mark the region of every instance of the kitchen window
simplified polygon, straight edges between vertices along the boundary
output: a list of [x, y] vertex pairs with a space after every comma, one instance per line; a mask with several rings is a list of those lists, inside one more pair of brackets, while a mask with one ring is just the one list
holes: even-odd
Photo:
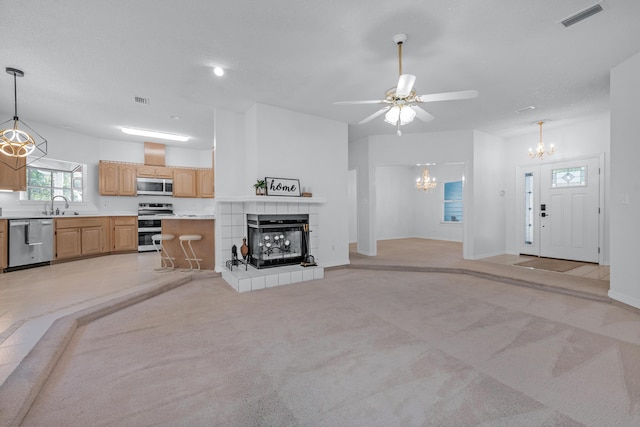
[[50, 201], [53, 196], [58, 195], [66, 197], [69, 202], [83, 202], [85, 169], [84, 165], [76, 163], [49, 159], [40, 159], [27, 166], [27, 191], [23, 193], [22, 200], [41, 201]]

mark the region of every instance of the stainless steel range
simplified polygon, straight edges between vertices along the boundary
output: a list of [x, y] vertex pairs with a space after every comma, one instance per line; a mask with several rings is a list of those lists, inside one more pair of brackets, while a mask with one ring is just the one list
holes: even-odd
[[156, 234], [161, 234], [161, 221], [163, 217], [171, 216], [174, 215], [172, 203], [139, 203], [138, 212], [138, 251], [140, 252], [155, 251], [151, 237]]

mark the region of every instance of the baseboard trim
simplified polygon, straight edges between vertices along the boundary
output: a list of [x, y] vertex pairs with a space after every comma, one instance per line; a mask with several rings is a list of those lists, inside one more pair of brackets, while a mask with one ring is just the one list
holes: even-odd
[[622, 303], [636, 309], [640, 309], [640, 299], [634, 298], [618, 292], [609, 289], [608, 295], [611, 299]]

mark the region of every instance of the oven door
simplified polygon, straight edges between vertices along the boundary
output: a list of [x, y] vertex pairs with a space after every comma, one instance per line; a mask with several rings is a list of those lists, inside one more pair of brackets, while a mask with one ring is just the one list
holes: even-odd
[[148, 229], [144, 230], [138, 230], [138, 251], [141, 252], [155, 251], [152, 240], [152, 236], [161, 233], [161, 229]]
[[150, 218], [138, 217], [138, 251], [141, 252], [154, 251], [155, 247], [153, 246], [152, 237], [153, 235], [161, 233], [161, 219], [157, 218]]

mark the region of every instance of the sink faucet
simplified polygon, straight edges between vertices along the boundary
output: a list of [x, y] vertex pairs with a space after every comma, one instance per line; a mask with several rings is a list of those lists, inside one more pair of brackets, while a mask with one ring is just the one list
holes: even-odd
[[[68, 200], [65, 196], [61, 195], [53, 195], [51, 199], [51, 208], [49, 212], [50, 216], [54, 214], [54, 208], [53, 210], [54, 204], [54, 200], [57, 198], [62, 198], [65, 202], [65, 209], [69, 208]], [[45, 211], [46, 209], [46, 203], [45, 205]]]

